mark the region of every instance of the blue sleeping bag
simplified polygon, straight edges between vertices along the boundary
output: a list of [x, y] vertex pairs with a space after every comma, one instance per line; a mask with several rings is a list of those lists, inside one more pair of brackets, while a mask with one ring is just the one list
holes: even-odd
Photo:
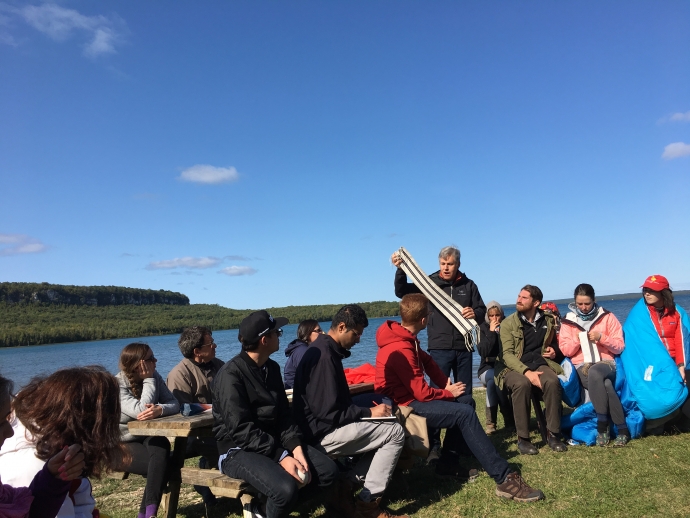
[[[639, 409], [646, 419], [656, 419], [670, 414], [680, 407], [687, 398], [688, 392], [676, 365], [663, 344], [656, 330], [645, 302], [642, 298], [630, 312], [623, 327], [626, 346], [620, 356], [626, 374], [628, 387]], [[690, 322], [686, 313], [680, 306], [675, 306], [681, 317], [685, 350], [687, 359], [690, 340], [685, 339], [690, 329]]]
[[[561, 426], [562, 430], [574, 440], [591, 446], [595, 444], [597, 433], [597, 423], [596, 414], [592, 403], [588, 402], [576, 408], [573, 413], [562, 417]], [[615, 357], [616, 365], [616, 378], [615, 389], [621, 401], [626, 419], [626, 424], [633, 439], [641, 436], [644, 426], [644, 418], [637, 406], [627, 383], [626, 372], [619, 356]], [[614, 424], [613, 433], [617, 436], [618, 430]]]

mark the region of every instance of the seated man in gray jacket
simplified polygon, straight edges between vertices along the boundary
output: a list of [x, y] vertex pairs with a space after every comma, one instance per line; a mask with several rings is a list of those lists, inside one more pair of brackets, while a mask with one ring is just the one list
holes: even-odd
[[[167, 386], [179, 402], [182, 409], [185, 404], [212, 404], [212, 396], [211, 383], [224, 363], [215, 356], [216, 348], [210, 328], [200, 326], [194, 326], [184, 329], [178, 341], [179, 348], [184, 358], [170, 372], [167, 379]], [[203, 438], [189, 437], [187, 445], [187, 457], [201, 456], [198, 466], [205, 469], [217, 466], [218, 454], [215, 439], [211, 437]], [[207, 505], [215, 503], [215, 497], [207, 487], [201, 486], [194, 486]]]

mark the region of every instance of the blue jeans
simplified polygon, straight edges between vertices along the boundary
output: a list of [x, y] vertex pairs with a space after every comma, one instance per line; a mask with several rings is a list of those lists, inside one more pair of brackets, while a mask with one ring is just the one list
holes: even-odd
[[[432, 358], [447, 377], [451, 377], [451, 373], [454, 382], [463, 382], [466, 386], [466, 394], [457, 400], [460, 402], [470, 404], [475, 407], [475, 403], [471, 396], [472, 390], [472, 353], [465, 349], [457, 350], [430, 349], [428, 351]], [[428, 424], [430, 441], [431, 448], [440, 448], [441, 444], [440, 436], [441, 430]], [[443, 387], [437, 387], [432, 381], [430, 385], [435, 388], [445, 388]], [[465, 454], [467, 450], [463, 450]]]
[[[222, 472], [227, 476], [244, 480], [261, 493], [267, 497], [266, 512], [268, 518], [276, 518], [288, 515], [297, 502], [299, 489], [296, 479], [287, 473], [279, 464], [269, 457], [260, 454], [236, 450], [229, 453], [222, 463]], [[309, 486], [316, 485], [322, 489], [331, 485], [336, 479], [338, 475], [337, 465], [325, 455], [311, 446], [302, 445], [303, 450], [308, 462], [312, 480]]]
[[429, 402], [412, 401], [409, 406], [419, 415], [426, 418], [428, 426], [447, 429], [443, 448], [439, 462], [451, 464], [456, 463], [463, 443], [465, 443], [484, 469], [499, 485], [511, 471], [506, 460], [500, 456], [484, 431], [477, 417], [474, 407], [468, 404], [451, 401], [434, 400]]

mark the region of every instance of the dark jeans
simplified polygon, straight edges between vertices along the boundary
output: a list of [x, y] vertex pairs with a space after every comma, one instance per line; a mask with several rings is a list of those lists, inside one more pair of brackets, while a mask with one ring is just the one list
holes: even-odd
[[540, 366], [537, 370], [543, 373], [540, 377], [541, 389], [534, 387], [526, 376], [518, 372], [509, 370], [505, 377], [504, 387], [512, 397], [513, 410], [518, 437], [529, 440], [529, 421], [531, 412], [531, 395], [533, 391], [544, 400], [546, 411], [547, 430], [554, 434], [560, 433], [560, 424], [562, 412], [562, 387], [556, 374], [549, 366]]
[[123, 470], [146, 477], [146, 484], [140, 508], [140, 513], [145, 513], [146, 506], [151, 505], [159, 506], [163, 491], [167, 483], [169, 474], [168, 467], [169, 463], [170, 443], [166, 437], [153, 436], [139, 439], [124, 444], [131, 457], [131, 461], [129, 465], [123, 467]]
[[447, 429], [441, 457], [438, 462], [451, 464], [457, 463], [459, 450], [464, 442], [486, 472], [500, 485], [510, 471], [507, 461], [500, 456], [482, 428], [473, 406], [462, 403], [450, 401], [435, 400], [428, 402], [411, 401], [410, 405], [418, 415], [425, 417], [429, 426]]
[[[276, 518], [288, 515], [297, 502], [299, 489], [297, 481], [272, 459], [260, 454], [236, 450], [229, 453], [222, 463], [222, 472], [229, 477], [243, 479], [261, 493], [267, 497], [266, 511], [268, 518]], [[328, 487], [336, 480], [339, 471], [336, 464], [325, 455], [311, 446], [302, 446], [308, 462], [312, 480], [310, 486], [315, 485], [322, 489]]]
[[451, 372], [454, 383], [460, 381], [466, 385], [466, 390], [468, 394], [472, 392], [472, 360], [473, 354], [466, 349], [452, 350], [430, 349], [429, 353], [442, 371], [447, 377], [451, 377]]
[[[451, 377], [452, 372], [453, 382], [463, 382], [466, 386], [466, 395], [460, 397], [458, 401], [476, 406], [471, 396], [472, 390], [472, 353], [465, 349], [452, 350], [434, 349], [428, 351], [432, 358], [447, 377]], [[428, 425], [431, 448], [440, 448], [441, 444], [440, 435], [441, 429]], [[435, 388], [445, 388], [443, 387], [437, 387], [432, 381], [431, 386]]]
[[616, 370], [615, 366], [604, 362], [600, 362], [590, 366], [587, 374], [584, 374], [582, 366], [577, 369], [577, 372], [583, 387], [589, 391], [589, 395], [598, 419], [608, 422], [607, 416], [610, 414], [613, 423], [619, 427], [621, 426], [626, 427], [625, 416], [620, 400], [615, 390]]

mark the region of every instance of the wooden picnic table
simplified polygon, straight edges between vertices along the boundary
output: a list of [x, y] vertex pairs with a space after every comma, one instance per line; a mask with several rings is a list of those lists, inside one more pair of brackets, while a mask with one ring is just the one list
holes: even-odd
[[[132, 421], [128, 423], [129, 432], [135, 436], [163, 436], [175, 439], [171, 462], [172, 467], [169, 485], [170, 492], [165, 503], [166, 518], [176, 518], [180, 489], [182, 481], [181, 471], [184, 465], [188, 437], [208, 437], [212, 435], [212, 428], [214, 421], [212, 411], [208, 410], [202, 413], [186, 417], [181, 414], [143, 421]], [[374, 383], [361, 383], [349, 386], [351, 396], [374, 391]], [[292, 395], [288, 393], [288, 397], [291, 402]]]

